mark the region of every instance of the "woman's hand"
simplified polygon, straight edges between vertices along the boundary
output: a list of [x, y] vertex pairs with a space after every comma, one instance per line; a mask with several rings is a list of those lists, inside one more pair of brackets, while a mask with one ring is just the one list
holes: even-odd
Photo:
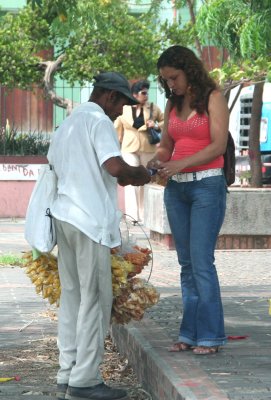
[[161, 176], [164, 178], [168, 178], [180, 172], [186, 167], [185, 163], [185, 159], [181, 160], [177, 160], [165, 162], [160, 162], [160, 168], [158, 172], [160, 176]]
[[147, 164], [147, 168], [150, 169], [157, 169], [157, 170], [161, 168], [161, 163], [155, 156], [154, 158], [150, 160]]
[[160, 128], [158, 124], [154, 121], [150, 119], [146, 121], [146, 124], [147, 128], [154, 128], [158, 130], [159, 129], [160, 131]]
[[146, 121], [146, 124], [147, 128], [153, 128], [155, 126], [155, 122], [152, 120], [150, 119]]

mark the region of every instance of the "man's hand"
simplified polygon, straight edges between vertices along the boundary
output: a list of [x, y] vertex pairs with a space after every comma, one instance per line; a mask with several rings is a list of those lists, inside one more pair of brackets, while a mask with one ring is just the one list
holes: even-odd
[[130, 173], [123, 175], [118, 178], [118, 184], [122, 186], [130, 185], [135, 186], [141, 186], [149, 182], [150, 182], [151, 178], [150, 174], [148, 173], [147, 169], [142, 166], [138, 166], [140, 167], [130, 167], [131, 169]]
[[141, 166], [134, 168], [137, 168], [136, 172], [136, 176], [133, 181], [134, 181], [132, 185], [136, 186], [140, 186], [150, 182], [151, 178], [151, 177], [146, 168], [141, 165]]
[[129, 180], [128, 178], [126, 179], [122, 177], [119, 177], [117, 180], [118, 184], [121, 186], [133, 185], [133, 180], [131, 179]]
[[130, 185], [137, 186], [141, 186], [151, 181], [151, 177], [146, 168], [142, 166], [135, 167], [131, 166], [124, 161], [121, 157], [113, 157], [104, 162], [104, 166], [110, 174], [118, 179], [118, 184], [122, 186]]

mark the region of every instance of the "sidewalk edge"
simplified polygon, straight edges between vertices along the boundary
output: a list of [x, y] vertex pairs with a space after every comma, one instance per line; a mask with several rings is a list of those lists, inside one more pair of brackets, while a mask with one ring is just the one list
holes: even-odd
[[124, 326], [118, 325], [112, 325], [112, 337], [120, 353], [128, 358], [130, 364], [134, 370], [142, 387], [151, 394], [153, 400], [229, 400], [225, 393], [221, 391], [205, 372], [199, 368], [198, 363], [194, 361], [191, 352], [183, 353], [172, 353], [168, 352], [168, 347], [171, 343], [170, 339], [164, 334], [163, 329], [158, 326], [155, 322], [146, 317], [141, 322], [133, 323]]

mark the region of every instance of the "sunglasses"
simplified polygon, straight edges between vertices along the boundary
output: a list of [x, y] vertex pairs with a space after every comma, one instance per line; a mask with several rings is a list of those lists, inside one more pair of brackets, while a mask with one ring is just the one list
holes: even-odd
[[146, 91], [140, 91], [137, 93], [144, 95], [148, 95], [148, 92]]

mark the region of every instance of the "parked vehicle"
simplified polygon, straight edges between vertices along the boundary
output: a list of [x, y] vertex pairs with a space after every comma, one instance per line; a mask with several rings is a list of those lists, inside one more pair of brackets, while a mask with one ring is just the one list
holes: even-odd
[[[251, 176], [250, 167], [249, 156], [247, 155], [237, 155], [236, 158], [236, 180], [235, 184], [238, 185], [244, 181], [246, 180], [248, 183]], [[264, 154], [261, 156], [262, 164], [262, 183], [265, 184], [271, 184], [271, 154]]]
[[[251, 175], [250, 170], [249, 158], [247, 154], [249, 147], [249, 135], [251, 116], [254, 86], [249, 86], [242, 89], [240, 96], [231, 114], [230, 129], [235, 141], [236, 149], [236, 180], [235, 185], [241, 184], [240, 179], [243, 180], [245, 179], [249, 181]], [[264, 87], [260, 133], [260, 148], [262, 163], [262, 182], [265, 184], [271, 184], [271, 83], [265, 83]]]
[[261, 156], [262, 160], [262, 182], [265, 184], [270, 184], [271, 182], [271, 154], [264, 154]]

